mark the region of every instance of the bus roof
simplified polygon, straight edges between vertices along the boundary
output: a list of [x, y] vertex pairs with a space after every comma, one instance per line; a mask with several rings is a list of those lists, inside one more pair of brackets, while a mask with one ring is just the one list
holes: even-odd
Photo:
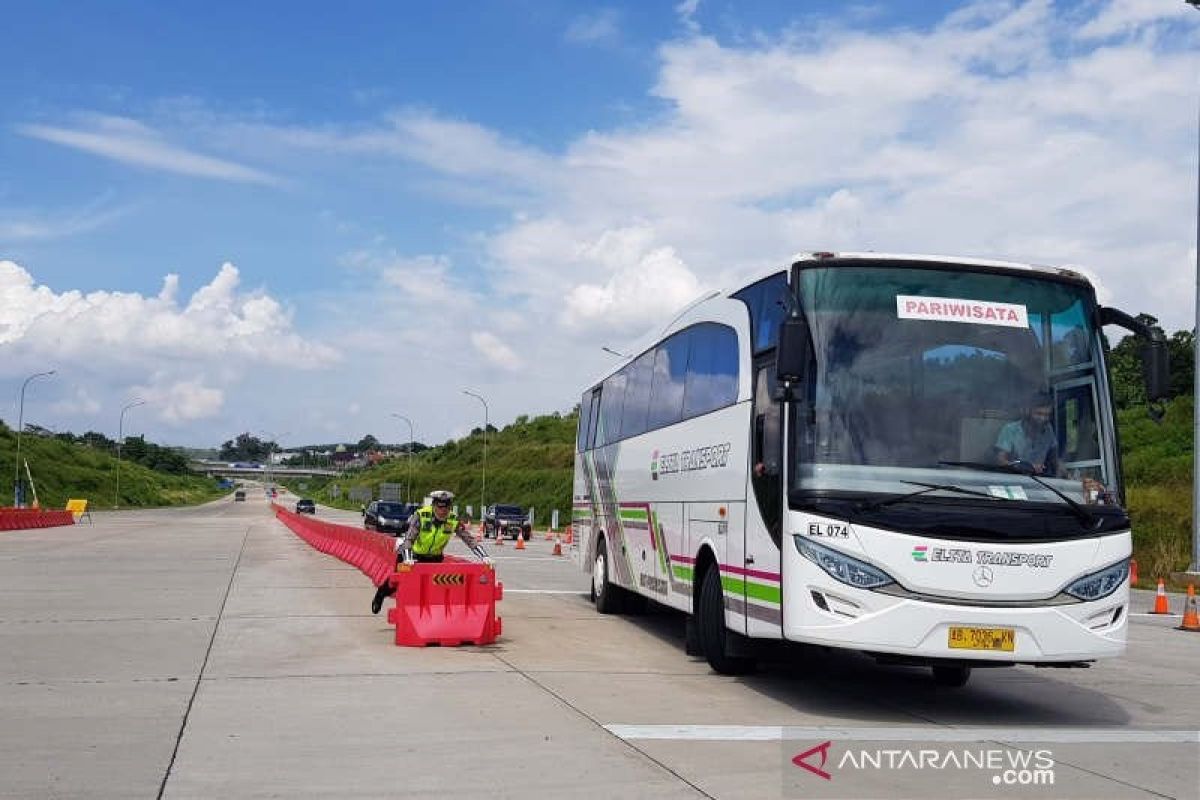
[[1034, 273], [1058, 280], [1067, 280], [1091, 287], [1092, 283], [1087, 276], [1072, 267], [1044, 265], [994, 259], [927, 254], [841, 251], [803, 251], [794, 255], [785, 266], [775, 266], [750, 275], [736, 287], [705, 292], [675, 312], [668, 323], [655, 331], [649, 331], [637, 340], [637, 345], [631, 356], [608, 368], [595, 380], [588, 383], [589, 390], [620, 369], [655, 342], [668, 334], [687, 313], [697, 307], [715, 299], [728, 299], [744, 288], [772, 275], [788, 270], [792, 264], [804, 262], [818, 263], [824, 261], [893, 261], [919, 263], [951, 264], [1017, 273]]
[[[791, 263], [830, 260], [884, 260], [918, 262], [960, 264], [964, 266], [975, 266], [1017, 272], [1035, 272], [1058, 278], [1065, 278], [1090, 285], [1089, 279], [1077, 269], [1059, 265], [1043, 265], [994, 259], [928, 254], [904, 254], [900, 253], [815, 251], [798, 253], [791, 259]], [[765, 273], [763, 277], [778, 271], [778, 269]]]

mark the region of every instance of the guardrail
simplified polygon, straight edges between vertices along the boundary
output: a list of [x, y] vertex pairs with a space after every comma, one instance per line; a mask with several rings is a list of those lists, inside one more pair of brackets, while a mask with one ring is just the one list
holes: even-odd
[[65, 510], [53, 510], [6, 507], [0, 509], [0, 530], [11, 530], [28, 529], [74, 525], [75, 521], [74, 515], [69, 511]]

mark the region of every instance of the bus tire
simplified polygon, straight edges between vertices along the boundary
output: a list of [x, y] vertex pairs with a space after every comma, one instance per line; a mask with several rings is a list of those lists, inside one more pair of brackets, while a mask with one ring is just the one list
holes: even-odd
[[596, 552], [593, 564], [591, 590], [591, 598], [595, 605], [597, 611], [602, 614], [612, 614], [619, 613], [622, 608], [622, 591], [620, 587], [614, 585], [608, 578], [608, 562], [605, 541], [601, 537], [597, 544]]
[[944, 665], [932, 667], [933, 678], [936, 685], [949, 688], [962, 688], [968, 681], [971, 674], [971, 667], [967, 666]]
[[719, 567], [713, 564], [705, 571], [700, 591], [697, 625], [701, 649], [706, 659], [715, 672], [725, 675], [739, 675], [751, 672], [755, 669], [755, 661], [750, 657], [730, 655], [728, 645], [729, 632], [725, 625], [723, 588], [720, 580]]

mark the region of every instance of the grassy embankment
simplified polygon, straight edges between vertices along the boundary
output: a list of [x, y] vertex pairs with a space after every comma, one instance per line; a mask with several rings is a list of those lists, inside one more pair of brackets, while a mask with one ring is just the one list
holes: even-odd
[[[1192, 424], [1192, 398], [1182, 397], [1172, 401], [1161, 424], [1153, 423], [1142, 406], [1121, 412], [1119, 418], [1127, 499], [1133, 523], [1134, 546], [1141, 586], [1153, 587], [1157, 578], [1186, 568], [1190, 559], [1191, 536]], [[541, 417], [511, 425], [488, 438], [488, 502], [509, 502], [537, 508], [539, 526], [549, 522], [549, 509], [558, 508], [562, 525], [569, 519], [576, 416], [560, 417]], [[435, 487], [455, 490], [461, 505], [478, 505], [483, 437], [476, 435], [429, 450], [412, 459], [413, 487], [419, 497]], [[310, 482], [306, 491], [293, 482], [293, 491], [306, 492], [323, 503], [344, 508], [358, 508], [343, 494], [352, 486], [367, 486], [377, 497], [379, 482], [405, 483], [408, 465], [401, 457], [375, 468], [331, 481]], [[336, 483], [343, 493], [341, 499], [334, 499], [327, 490]]]
[[[21, 460], [28, 460], [40, 504], [43, 508], [63, 508], [68, 498], [86, 498], [91, 509], [112, 508], [116, 486], [115, 457], [109, 453], [82, 445], [27, 434], [21, 437]], [[179, 476], [162, 473], [122, 460], [120, 468], [120, 507], [125, 508], [195, 504], [216, 498], [225, 493], [212, 479], [200, 476]], [[11, 505], [15, 462], [16, 433], [0, 423], [0, 506]], [[26, 502], [33, 502], [30, 493]]]

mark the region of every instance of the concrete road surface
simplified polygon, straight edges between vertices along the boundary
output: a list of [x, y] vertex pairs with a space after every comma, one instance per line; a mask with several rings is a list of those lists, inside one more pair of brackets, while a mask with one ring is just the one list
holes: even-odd
[[[503, 638], [488, 648], [398, 649], [383, 615], [369, 614], [372, 586], [358, 571], [312, 549], [273, 518], [261, 491], [242, 503], [226, 499], [195, 509], [96, 513], [94, 525], [0, 533], [0, 796], [133, 798], [352, 797], [524, 798], [1017, 797], [1199, 798], [1200, 636], [1171, 629], [1180, 619], [1133, 615], [1128, 656], [1084, 670], [1005, 669], [976, 672], [964, 690], [935, 688], [925, 669], [877, 666], [864, 656], [796, 647], [781, 649], [752, 678], [721, 677], [683, 651], [681, 617], [667, 611], [632, 617], [601, 617], [586, 600], [587, 579], [539, 537], [524, 551], [494, 549], [505, 588]], [[318, 515], [358, 525], [359, 516], [322, 508]], [[1133, 612], [1150, 610], [1150, 596], [1138, 594]]]

